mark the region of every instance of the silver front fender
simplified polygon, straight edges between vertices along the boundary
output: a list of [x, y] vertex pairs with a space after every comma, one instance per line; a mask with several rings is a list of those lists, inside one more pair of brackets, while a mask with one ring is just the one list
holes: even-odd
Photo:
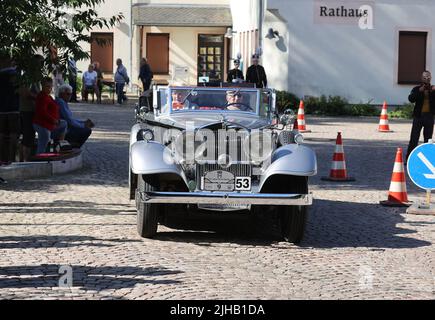
[[317, 161], [315, 152], [311, 148], [301, 145], [293, 144], [289, 144], [276, 149], [271, 156], [271, 163], [260, 179], [260, 190], [269, 177], [276, 175], [309, 176], [313, 176], [317, 174]]
[[137, 141], [132, 144], [130, 148], [130, 163], [133, 174], [140, 174], [144, 175], [151, 174], [174, 174], [182, 178], [187, 187], [187, 180], [181, 166], [175, 161], [170, 152], [165, 146], [157, 142], [153, 141], [148, 142], [144, 141]]

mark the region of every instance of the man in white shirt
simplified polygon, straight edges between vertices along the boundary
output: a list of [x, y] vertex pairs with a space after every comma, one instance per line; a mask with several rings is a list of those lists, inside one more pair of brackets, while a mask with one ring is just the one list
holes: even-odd
[[87, 71], [83, 74], [82, 99], [82, 100], [87, 102], [88, 100], [88, 93], [91, 92], [95, 93], [98, 98], [99, 96], [99, 89], [97, 83], [98, 74], [97, 73], [94, 69], [94, 65], [90, 64]]

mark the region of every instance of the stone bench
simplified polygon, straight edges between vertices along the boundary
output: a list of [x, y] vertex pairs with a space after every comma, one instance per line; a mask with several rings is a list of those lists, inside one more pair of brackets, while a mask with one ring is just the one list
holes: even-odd
[[83, 157], [81, 149], [75, 149], [67, 153], [58, 154], [47, 157], [32, 157], [29, 162], [16, 162], [9, 165], [0, 166], [0, 178], [6, 181], [23, 180], [43, 177], [47, 177], [59, 174], [63, 174], [83, 168]]

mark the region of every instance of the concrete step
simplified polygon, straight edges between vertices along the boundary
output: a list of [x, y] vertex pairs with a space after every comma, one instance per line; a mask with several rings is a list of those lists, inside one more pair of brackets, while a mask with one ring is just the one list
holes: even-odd
[[70, 158], [52, 161], [23, 162], [16, 162], [9, 165], [0, 166], [0, 178], [6, 181], [15, 181], [38, 178], [45, 177], [72, 172], [81, 169], [83, 166], [83, 156], [81, 152], [78, 152], [75, 156]]

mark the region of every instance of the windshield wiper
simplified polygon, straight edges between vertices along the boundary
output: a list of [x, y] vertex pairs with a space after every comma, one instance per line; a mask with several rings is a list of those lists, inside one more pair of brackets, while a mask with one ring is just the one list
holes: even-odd
[[195, 88], [191, 89], [184, 99], [183, 98], [182, 104], [184, 104], [189, 96], [194, 92], [195, 92]]

